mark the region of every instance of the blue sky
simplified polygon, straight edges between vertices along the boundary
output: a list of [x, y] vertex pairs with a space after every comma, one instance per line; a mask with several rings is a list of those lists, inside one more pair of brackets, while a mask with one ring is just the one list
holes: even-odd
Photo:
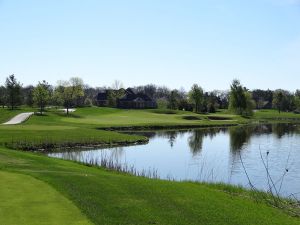
[[57, 80], [66, 79], [73, 76], [79, 76], [92, 86], [110, 85], [116, 79], [120, 80], [127, 86], [151, 83], [177, 88], [183, 87], [187, 90], [194, 83], [198, 83], [206, 90], [227, 89], [233, 78], [237, 78], [250, 89], [256, 88], [271, 89], [282, 88], [294, 90], [300, 87], [300, 1], [296, 0], [180, 0], [108, 0], [104, 1], [48, 0], [42, 1], [0, 0], [0, 84], [4, 82], [7, 75], [14, 73], [24, 85], [37, 83], [37, 81], [45, 79], [50, 83], [55, 84]]

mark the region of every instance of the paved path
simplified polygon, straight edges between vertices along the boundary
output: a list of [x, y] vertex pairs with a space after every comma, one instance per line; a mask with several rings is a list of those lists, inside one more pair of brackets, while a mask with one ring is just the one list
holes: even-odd
[[2, 124], [6, 125], [12, 125], [19, 124], [27, 120], [30, 116], [34, 114], [33, 112], [26, 112], [28, 113], [23, 113], [19, 114], [16, 116], [12, 118], [12, 119], [5, 123]]

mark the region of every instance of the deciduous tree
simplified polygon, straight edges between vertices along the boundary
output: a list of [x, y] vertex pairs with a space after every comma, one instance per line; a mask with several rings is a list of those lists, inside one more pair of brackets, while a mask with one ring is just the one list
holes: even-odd
[[203, 89], [201, 87], [196, 84], [194, 84], [191, 89], [189, 93], [189, 99], [191, 103], [195, 105], [195, 111], [198, 113], [202, 111], [203, 103], [203, 94], [204, 96]]
[[81, 78], [75, 77], [74, 77], [69, 80], [69, 81], [60, 81], [55, 91], [55, 96], [58, 100], [60, 102], [66, 107], [67, 115], [69, 114], [69, 110], [75, 100], [83, 96], [84, 94], [83, 88], [84, 84]]
[[38, 85], [34, 88], [33, 93], [33, 100], [36, 105], [40, 108], [40, 113], [42, 114], [47, 103], [48, 103], [50, 96], [49, 88], [49, 84], [44, 80], [43, 81], [38, 83]]
[[248, 116], [252, 115], [253, 113], [253, 105], [254, 105], [251, 99], [251, 96], [247, 89], [241, 85], [239, 80], [233, 80], [231, 87], [229, 102], [229, 110], [239, 115]]

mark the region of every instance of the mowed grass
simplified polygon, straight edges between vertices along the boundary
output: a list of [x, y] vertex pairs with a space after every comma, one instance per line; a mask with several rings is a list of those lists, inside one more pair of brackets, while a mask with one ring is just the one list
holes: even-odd
[[53, 148], [72, 147], [86, 146], [105, 145], [128, 144], [138, 142], [146, 142], [148, 138], [141, 136], [124, 134], [115, 132], [92, 129], [73, 127], [67, 126], [63, 127], [51, 126], [32, 126], [30, 125], [27, 126], [0, 127], [0, 145], [6, 146], [10, 148], [16, 149], [29, 150], [36, 150], [41, 149], [52, 150]]
[[0, 169], [0, 224], [7, 225], [25, 224], [36, 225], [49, 225], [58, 224], [81, 225], [91, 224], [88, 220], [74, 204], [53, 188], [45, 183], [30, 176], [16, 173], [5, 172]]
[[[140, 225], [147, 224], [159, 224], [182, 225], [186, 224], [223, 225], [257, 224], [264, 225], [289, 225], [300, 224], [299, 219], [291, 217], [280, 210], [268, 206], [263, 203], [256, 203], [244, 193], [239, 196], [240, 188], [235, 193], [233, 187], [231, 190], [232, 194], [226, 193], [223, 189], [213, 185], [208, 185], [186, 182], [174, 182], [148, 179], [86, 166], [73, 162], [49, 158], [42, 155], [22, 152], [0, 148], [0, 171], [4, 172], [24, 174], [44, 182], [73, 202], [81, 212], [94, 224], [136, 224]], [[36, 193], [35, 199], [42, 198], [45, 202], [52, 201], [40, 190], [40, 185], [31, 185], [29, 190], [23, 192], [23, 207], [33, 205], [32, 193]], [[15, 199], [13, 191], [17, 197], [21, 193], [16, 186], [22, 187], [24, 177], [22, 176], [12, 183], [11, 198]], [[14, 217], [21, 214], [17, 207], [1, 218], [5, 225], [7, 221], [13, 221]], [[58, 219], [52, 224], [73, 224]], [[61, 207], [56, 207], [60, 212], [65, 210]], [[29, 210], [24, 216], [32, 215]], [[19, 224], [26, 224], [21, 222]]]
[[276, 110], [258, 110], [254, 115], [254, 119], [259, 119], [276, 120], [300, 120], [300, 114], [296, 114], [292, 112], [282, 112], [280, 113]]
[[[103, 127], [111, 127], [134, 126], [156, 126], [199, 125], [217, 125], [222, 123], [225, 124], [236, 124], [238, 120], [241, 120], [241, 117], [226, 114], [213, 114], [217, 117], [225, 117], [224, 121], [214, 120], [208, 119], [208, 115], [176, 110], [125, 110], [110, 108], [89, 107], [91, 108], [79, 108], [70, 116], [66, 116], [60, 113], [48, 112], [48, 116], [35, 116], [25, 123], [28, 124], [45, 124], [49, 125], [54, 124], [66, 124], [75, 126], [96, 127], [100, 128]], [[190, 116], [194, 116], [199, 118], [199, 120], [193, 120], [185, 119]]]
[[[55, 148], [64, 147], [73, 147], [85, 145], [86, 146], [99, 145], [103, 144], [134, 143], [140, 141], [144, 142], [148, 139], [145, 137], [125, 134], [109, 131], [98, 130], [93, 124], [82, 124], [63, 122], [62, 120], [67, 117], [64, 114], [50, 111], [44, 116], [35, 115], [25, 122], [19, 125], [0, 125], [0, 145], [18, 149], [30, 150]], [[3, 121], [8, 120], [7, 116], [10, 110], [4, 109], [0, 109], [0, 119]], [[17, 114], [27, 110], [17, 110]], [[71, 118], [74, 115], [70, 115]]]

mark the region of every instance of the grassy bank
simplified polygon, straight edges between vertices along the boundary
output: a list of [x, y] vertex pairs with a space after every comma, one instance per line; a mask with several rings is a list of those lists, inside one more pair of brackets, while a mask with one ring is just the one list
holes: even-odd
[[[72, 162], [49, 158], [39, 155], [0, 148], [0, 176], [1, 188], [5, 179], [2, 179], [3, 173], [24, 174], [42, 182], [49, 188], [53, 188], [66, 198], [73, 202], [73, 211], [69, 215], [76, 211], [75, 207], [94, 224], [181, 224], [212, 224], [216, 225], [221, 224], [272, 224], [285, 225], [300, 224], [299, 220], [291, 217], [279, 210], [268, 206], [263, 203], [256, 203], [244, 193], [240, 195], [240, 190], [232, 188], [230, 194], [224, 191], [222, 187], [185, 182], [173, 182], [147, 179], [85, 166]], [[12, 217], [22, 217], [22, 207], [26, 208], [33, 204], [29, 197], [33, 193], [39, 193], [39, 185], [32, 185], [30, 190], [23, 192], [23, 202], [19, 210], [15, 210], [14, 204], [6, 205], [6, 210], [12, 212], [1, 218], [5, 224], [9, 225]], [[55, 215], [50, 214], [49, 219], [55, 221]], [[35, 220], [38, 214], [33, 214], [31, 220]], [[17, 188], [11, 190], [12, 195], [14, 191], [19, 192]], [[65, 224], [57, 220], [57, 224]], [[50, 200], [45, 196], [45, 201]]]

